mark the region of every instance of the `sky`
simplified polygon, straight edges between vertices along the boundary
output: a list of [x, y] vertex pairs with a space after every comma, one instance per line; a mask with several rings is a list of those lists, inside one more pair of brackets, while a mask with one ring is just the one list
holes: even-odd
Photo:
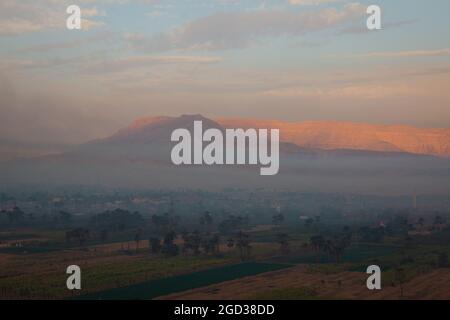
[[[244, 117], [277, 119], [293, 121], [318, 120], [352, 121], [385, 124], [401, 124], [425, 127], [450, 127], [450, 0], [347, 1], [343, 0], [168, 0], [1, 0], [0, 5], [0, 147], [32, 147], [83, 143], [92, 139], [107, 136], [139, 117], [201, 113], [208, 117]], [[366, 27], [366, 8], [373, 3], [382, 8], [382, 30], [369, 31]], [[72, 4], [81, 6], [82, 30], [67, 30], [66, 25], [66, 8]]]

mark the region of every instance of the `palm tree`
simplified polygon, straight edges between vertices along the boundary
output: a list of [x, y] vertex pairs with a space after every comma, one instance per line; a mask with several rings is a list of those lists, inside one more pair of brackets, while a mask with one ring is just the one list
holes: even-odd
[[207, 237], [202, 237], [201, 242], [201, 247], [203, 248], [203, 252], [206, 254], [208, 254], [211, 250], [212, 252], [212, 247], [210, 239]]
[[136, 252], [138, 252], [140, 240], [141, 240], [142, 232], [142, 230], [140, 229], [138, 229], [135, 235], [135, 239], [134, 239], [136, 243]]
[[163, 241], [165, 245], [170, 244], [172, 244], [176, 237], [176, 236], [175, 232], [171, 231], [170, 231], [164, 236], [164, 240]]
[[165, 254], [172, 256], [174, 256], [178, 254], [179, 253], [179, 249], [177, 245], [173, 243], [176, 237], [176, 236], [175, 232], [171, 231], [170, 231], [164, 236], [163, 243], [162, 252]]
[[215, 234], [211, 239], [211, 243], [214, 255], [220, 253], [220, 239], [219, 235]]
[[288, 254], [290, 250], [289, 247], [289, 236], [285, 233], [281, 233], [277, 235], [277, 241], [280, 245], [280, 252], [283, 254]]
[[342, 255], [347, 247], [351, 245], [352, 234], [350, 233], [345, 233], [336, 238], [338, 239], [335, 254], [337, 264], [338, 263], [342, 260], [341, 259]]
[[434, 228], [438, 230], [442, 230], [442, 228], [445, 223], [445, 219], [440, 216], [441, 215], [436, 215], [434, 219], [434, 223], [433, 224]]
[[241, 231], [239, 231], [239, 233], [237, 235], [237, 240], [236, 245], [239, 249], [240, 255], [241, 260], [244, 260], [250, 256], [250, 250], [251, 248], [249, 240], [249, 235]]
[[334, 255], [336, 263], [340, 263], [343, 252], [346, 246], [346, 245], [342, 239], [338, 239], [336, 243], [333, 243], [332, 250], [332, 254]]
[[332, 241], [328, 239], [328, 240], [325, 241], [322, 248], [324, 252], [326, 252], [328, 256], [328, 257], [331, 261], [331, 256], [334, 256], [334, 245]]
[[78, 240], [80, 246], [84, 246], [83, 245], [85, 242], [90, 236], [90, 231], [87, 229], [82, 228], [79, 228], [69, 231], [66, 232], [66, 239], [67, 243], [70, 243], [73, 238], [74, 240], [74, 238]]
[[106, 229], [102, 229], [100, 234], [100, 238], [102, 242], [106, 242], [108, 238], [109, 234], [108, 235], [108, 230]]
[[402, 298], [404, 295], [404, 286], [403, 286], [406, 281], [406, 272], [404, 268], [403, 268], [400, 267], [395, 270], [395, 278], [398, 283], [399, 283], [400, 287], [400, 297]]
[[202, 244], [202, 239], [198, 231], [194, 231], [193, 233], [187, 233], [183, 235], [182, 236], [184, 241], [183, 250], [184, 252], [188, 253], [189, 251], [193, 252], [194, 255], [198, 255], [200, 252], [200, 247]]
[[323, 249], [325, 244], [325, 240], [323, 236], [319, 235], [315, 235], [310, 238], [310, 243], [314, 251], [316, 252], [317, 256], [317, 262], [321, 261], [320, 260], [320, 254]]
[[151, 237], [149, 240], [151, 249], [151, 252], [155, 254], [155, 253], [159, 253], [161, 249], [161, 241], [160, 239], [155, 237]]
[[206, 227], [207, 230], [210, 230], [210, 228], [213, 222], [213, 219], [209, 211], [205, 211], [204, 213], [200, 215], [199, 221], [201, 225]]
[[169, 213], [165, 213], [162, 215], [156, 215], [158, 214], [152, 215], [151, 222], [160, 233], [161, 234], [166, 234], [171, 231], [176, 224], [177, 222], [175, 217], [170, 215]]

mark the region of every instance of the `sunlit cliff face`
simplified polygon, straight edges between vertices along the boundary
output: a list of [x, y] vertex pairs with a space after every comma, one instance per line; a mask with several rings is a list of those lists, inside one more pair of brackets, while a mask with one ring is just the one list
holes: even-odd
[[[435, 155], [445, 157], [450, 156], [450, 129], [442, 128], [418, 128], [402, 125], [375, 125], [362, 123], [330, 121], [315, 121], [293, 122], [274, 120], [267, 120], [235, 118], [219, 118], [214, 120], [225, 128], [233, 128], [280, 129], [280, 138], [282, 142], [288, 142], [304, 147], [330, 150], [335, 149], [367, 150], [371, 151], [404, 152], [419, 154]], [[168, 121], [171, 117], [143, 117], [136, 120], [122, 132], [130, 132], [146, 126]]]

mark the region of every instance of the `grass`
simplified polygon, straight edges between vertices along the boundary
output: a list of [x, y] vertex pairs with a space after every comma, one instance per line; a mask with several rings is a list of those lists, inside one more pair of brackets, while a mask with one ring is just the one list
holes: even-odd
[[[151, 255], [144, 247], [139, 253], [127, 254], [120, 253], [117, 239], [111, 241], [111, 248], [91, 247], [87, 250], [72, 248], [64, 248], [64, 231], [19, 230], [15, 239], [38, 238], [43, 241], [23, 247], [2, 247], [0, 251], [7, 259], [0, 260], [0, 299], [5, 298], [31, 299], [35, 298], [48, 299], [71, 297], [72, 293], [66, 289], [67, 275], [65, 271], [68, 265], [75, 264], [82, 268], [82, 294], [94, 294], [90, 297], [100, 297], [96, 293], [101, 292], [121, 296], [146, 299], [173, 292], [206, 285], [237, 278], [241, 276], [250, 275], [273, 270], [271, 266], [280, 266], [279, 262], [312, 264], [307, 269], [312, 272], [331, 274], [346, 271], [365, 272], [368, 265], [375, 264], [381, 267], [383, 274], [383, 283], [396, 282], [396, 270], [400, 265], [405, 271], [405, 281], [430, 271], [437, 266], [438, 253], [445, 252], [450, 256], [450, 247], [446, 245], [416, 245], [409, 247], [394, 245], [395, 240], [389, 239], [392, 243], [376, 244], [354, 244], [346, 249], [339, 265], [322, 253], [321, 263], [317, 264], [316, 255], [310, 251], [297, 252], [299, 247], [307, 240], [308, 235], [291, 236], [292, 255], [280, 256], [279, 244], [273, 242], [281, 228], [270, 230], [252, 231], [251, 253], [252, 259], [265, 260], [276, 255], [270, 259], [273, 263], [252, 265], [248, 263], [238, 265], [237, 269], [230, 268], [232, 264], [239, 260], [239, 252], [236, 248], [222, 251], [222, 256], [185, 256], [167, 257]], [[278, 299], [304, 299], [316, 297], [309, 289], [304, 287], [262, 292], [255, 295], [255, 299]], [[14, 238], [10, 232], [2, 232], [0, 236], [7, 240]]]
[[61, 250], [60, 248], [42, 247], [27, 246], [25, 247], [10, 247], [2, 248], [0, 249], [0, 253], [11, 254], [26, 254], [43, 253], [57, 251]]
[[66, 267], [73, 264], [79, 265], [82, 271], [82, 293], [99, 291], [121, 286], [126, 286], [163, 277], [167, 277], [230, 263], [229, 259], [206, 256], [192, 256], [162, 257], [144, 254], [134, 255], [122, 255], [115, 252], [106, 254], [89, 251], [64, 251], [56, 253], [46, 253], [14, 256], [14, 259], [9, 259], [0, 266], [0, 298], [55, 299], [68, 297], [73, 294], [66, 288]]
[[248, 262], [231, 265], [218, 267], [206, 270], [166, 278], [149, 281], [125, 287], [121, 287], [103, 291], [78, 297], [80, 299], [86, 300], [111, 299], [151, 299], [160, 296], [206, 286], [213, 284], [236, 279], [246, 276], [282, 269], [287, 267], [287, 265], [269, 263]]

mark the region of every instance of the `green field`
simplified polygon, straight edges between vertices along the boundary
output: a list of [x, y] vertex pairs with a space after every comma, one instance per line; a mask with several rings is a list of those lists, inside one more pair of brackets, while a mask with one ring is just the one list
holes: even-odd
[[169, 294], [205, 286], [231, 280], [237, 279], [243, 277], [281, 269], [288, 267], [290, 265], [283, 264], [267, 263], [251, 262], [247, 262], [197, 272], [149, 281], [125, 287], [111, 289], [86, 295], [76, 297], [76, 299], [89, 300], [99, 300], [104, 299], [108, 300], [119, 299], [150, 299]]
[[[350, 263], [361, 262], [372, 259], [391, 255], [396, 253], [399, 249], [397, 246], [387, 245], [356, 244], [346, 248], [342, 256], [341, 262], [346, 262]], [[277, 260], [285, 260], [286, 262], [295, 264], [302, 263], [333, 263], [336, 261], [324, 253], [317, 254], [312, 252], [305, 252], [297, 255], [285, 257], [278, 257]]]
[[8, 247], [2, 248], [0, 249], [0, 253], [11, 254], [16, 254], [20, 255], [39, 253], [45, 253], [63, 250], [61, 248], [43, 247], [27, 246], [25, 247]]

